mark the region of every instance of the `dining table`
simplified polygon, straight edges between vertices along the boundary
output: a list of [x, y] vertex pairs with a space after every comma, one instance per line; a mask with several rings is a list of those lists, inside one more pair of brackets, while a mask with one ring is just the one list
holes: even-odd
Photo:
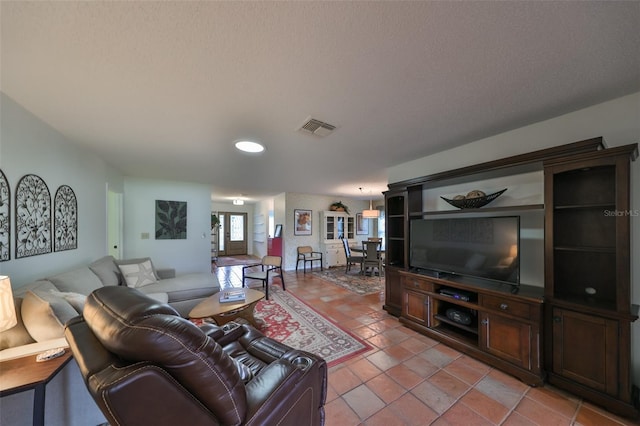
[[[367, 251], [361, 246], [350, 246], [350, 250], [353, 252], [361, 253], [365, 253]], [[383, 248], [378, 250], [379, 253], [383, 254], [385, 253], [385, 249]]]

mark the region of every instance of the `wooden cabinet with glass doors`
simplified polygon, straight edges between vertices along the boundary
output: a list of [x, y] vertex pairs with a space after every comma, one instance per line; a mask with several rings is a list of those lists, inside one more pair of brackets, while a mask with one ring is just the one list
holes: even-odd
[[321, 214], [321, 249], [326, 267], [342, 266], [346, 265], [346, 257], [343, 246], [342, 239], [345, 238], [352, 243], [355, 241], [355, 218], [344, 212], [328, 211], [323, 211]]

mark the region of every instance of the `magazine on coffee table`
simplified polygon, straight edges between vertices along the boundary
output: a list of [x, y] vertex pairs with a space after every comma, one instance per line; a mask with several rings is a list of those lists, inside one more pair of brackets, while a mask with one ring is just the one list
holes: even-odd
[[229, 302], [237, 302], [244, 301], [246, 297], [244, 289], [236, 289], [234, 290], [225, 290], [220, 292], [220, 297], [219, 301], [222, 303]]

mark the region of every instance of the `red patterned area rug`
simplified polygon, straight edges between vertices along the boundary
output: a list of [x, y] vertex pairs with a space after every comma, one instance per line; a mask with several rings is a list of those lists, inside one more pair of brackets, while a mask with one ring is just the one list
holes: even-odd
[[384, 277], [361, 275], [356, 267], [354, 272], [345, 273], [345, 267], [338, 267], [336, 268], [330, 268], [319, 271], [313, 271], [314, 275], [320, 278], [331, 282], [356, 294], [365, 295], [382, 292], [384, 289]]
[[297, 349], [308, 351], [325, 359], [329, 366], [336, 365], [370, 349], [369, 345], [342, 328], [288, 292], [276, 287], [270, 287], [270, 301], [263, 300], [258, 303], [255, 310], [255, 317], [264, 321], [266, 325], [261, 330], [265, 335]]

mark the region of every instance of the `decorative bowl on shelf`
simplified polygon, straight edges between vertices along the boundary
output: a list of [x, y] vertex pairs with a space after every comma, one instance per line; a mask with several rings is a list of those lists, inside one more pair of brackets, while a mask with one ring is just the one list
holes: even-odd
[[[507, 188], [503, 189], [503, 190], [487, 195], [471, 197], [468, 196], [463, 198], [449, 199], [444, 197], [440, 197], [445, 201], [453, 206], [461, 209], [478, 208], [482, 207], [494, 200], [507, 190]], [[477, 195], [482, 192], [475, 190], [468, 194]]]

